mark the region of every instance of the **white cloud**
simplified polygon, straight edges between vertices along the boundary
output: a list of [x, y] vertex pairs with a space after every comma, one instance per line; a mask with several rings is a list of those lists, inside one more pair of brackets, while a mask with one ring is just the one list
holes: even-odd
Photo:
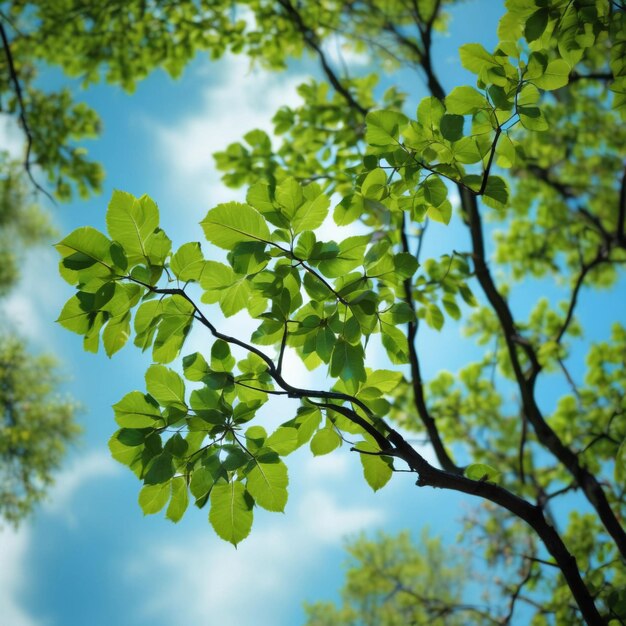
[[0, 531], [0, 557], [2, 564], [0, 568], [0, 614], [2, 623], [12, 626], [37, 626], [42, 623], [33, 617], [20, 605], [19, 598], [28, 584], [25, 568], [25, 557], [30, 545], [30, 530], [24, 525], [19, 531], [6, 528]]
[[94, 480], [115, 476], [120, 473], [121, 467], [110, 456], [107, 451], [95, 450], [75, 459], [67, 468], [57, 474], [54, 486], [51, 491], [49, 499], [44, 503], [44, 510], [48, 513], [62, 517], [69, 525], [76, 525], [77, 521], [72, 512], [72, 501], [80, 490], [86, 486], [93, 484]]
[[373, 525], [382, 523], [384, 516], [380, 510], [368, 507], [341, 507], [327, 492], [320, 490], [314, 490], [306, 495], [302, 500], [299, 510], [299, 514], [309, 542], [313, 538], [317, 540], [318, 545], [331, 544], [337, 544], [347, 533], [355, 533]]
[[339, 452], [334, 453], [321, 456], [309, 456], [304, 463], [305, 476], [310, 480], [315, 480], [332, 477], [336, 480], [345, 477], [350, 469], [350, 463], [355, 461], [355, 454], [352, 455]]
[[24, 136], [22, 131], [20, 130], [14, 117], [4, 114], [0, 114], [0, 149], [7, 151], [12, 158], [17, 159], [21, 159], [24, 147]]
[[[299, 590], [305, 587], [308, 574], [321, 564], [331, 547], [339, 543], [346, 533], [359, 531], [383, 521], [383, 513], [375, 508], [343, 505], [320, 488], [303, 492], [295, 509], [283, 517], [273, 516], [267, 525], [262, 518], [249, 536], [237, 549], [217, 539], [209, 529], [193, 534], [177, 544], [167, 543], [155, 548], [153, 544], [141, 552], [127, 568], [128, 578], [152, 590], [150, 601], [141, 609], [142, 617], [149, 619], [157, 617], [172, 626], [209, 623], [224, 626], [272, 626], [280, 622], [301, 596]], [[155, 580], [163, 587], [154, 589]]]
[[356, 52], [351, 44], [343, 37], [339, 35], [334, 35], [325, 40], [324, 45], [324, 52], [339, 73], [343, 70], [347, 70], [349, 76], [351, 67], [360, 67], [370, 65], [372, 61], [370, 55], [365, 52]]
[[30, 250], [23, 260], [20, 270], [21, 274], [19, 284], [3, 300], [0, 310], [12, 326], [23, 336], [35, 342], [44, 348], [53, 349], [50, 330], [53, 321], [58, 315], [68, 294], [60, 288], [62, 281], [58, 275], [56, 254], [51, 247], [37, 247]]
[[271, 118], [281, 106], [295, 106], [301, 101], [295, 90], [296, 86], [304, 81], [306, 77], [287, 74], [279, 75], [252, 69], [244, 56], [227, 57], [222, 63], [219, 84], [210, 84], [204, 89], [203, 104], [200, 110], [172, 125], [167, 126], [153, 121], [149, 125], [156, 138], [158, 152], [163, 155], [169, 179], [181, 195], [181, 190], [194, 205], [201, 204], [203, 210], [218, 203], [241, 197], [241, 193], [226, 188], [220, 181], [220, 174], [216, 172], [212, 154], [227, 147], [232, 142], [242, 140], [243, 135], [250, 130], [260, 128], [271, 134], [272, 127]]

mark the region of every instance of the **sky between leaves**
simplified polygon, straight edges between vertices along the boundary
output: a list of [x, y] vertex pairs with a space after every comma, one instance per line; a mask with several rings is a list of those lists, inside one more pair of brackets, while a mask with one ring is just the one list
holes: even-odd
[[[83, 353], [80, 338], [64, 331], [52, 323], [71, 291], [58, 277], [54, 249], [45, 247], [30, 255], [21, 286], [4, 305], [4, 314], [13, 318], [35, 347], [53, 351], [63, 359], [69, 377], [66, 389], [85, 404], [81, 419], [85, 432], [82, 442], [68, 460], [48, 503], [18, 531], [0, 531], [0, 621], [10, 626], [139, 626], [148, 625], [292, 626], [303, 622], [301, 602], [335, 598], [342, 579], [342, 539], [361, 530], [410, 528], [416, 538], [424, 523], [454, 539], [459, 527], [454, 522], [469, 504], [458, 496], [414, 489], [412, 476], [397, 474], [386, 488], [373, 495], [362, 478], [359, 460], [344, 450], [314, 460], [307, 450], [299, 451], [290, 464], [290, 499], [284, 516], [258, 512], [253, 533], [237, 550], [217, 538], [208, 524], [205, 511], [190, 510], [176, 527], [160, 515], [144, 518], [136, 501], [140, 485], [132, 474], [109, 458], [105, 443], [115, 428], [110, 407], [130, 390], [144, 388], [143, 375], [149, 361], [128, 347], [112, 360]], [[103, 229], [105, 207], [113, 187], [139, 195], [147, 193], [159, 203], [162, 224], [175, 246], [203, 237], [198, 223], [214, 204], [243, 197], [221, 185], [210, 155], [253, 128], [271, 129], [270, 119], [279, 106], [298, 102], [295, 88], [316, 66], [312, 63], [295, 64], [283, 75], [250, 72], [245, 59], [227, 58], [217, 64], [198, 58], [177, 83], [158, 73], [144, 82], [131, 97], [107, 86], [92, 87], [84, 97], [103, 116], [104, 136], [88, 147], [92, 156], [103, 163], [108, 176], [103, 197], [54, 209], [61, 233], [88, 224]], [[501, 7], [497, 0], [474, 0], [454, 8], [449, 36], [438, 40], [435, 53], [437, 70], [448, 88], [471, 81], [458, 62], [457, 46], [474, 40], [492, 48]], [[468, 356], [460, 348], [458, 328], [448, 324], [442, 336], [432, 332], [422, 335], [427, 375], [462, 364]], [[453, 222], [449, 227], [433, 224], [429, 243], [443, 253], [452, 250], [461, 235]], [[415, 74], [401, 74], [399, 86], [410, 94], [411, 108], [426, 93]], [[285, 400], [272, 403], [267, 418], [277, 424], [292, 417], [295, 406]], [[295, 359], [285, 364], [294, 384], [300, 384], [308, 374]], [[245, 315], [229, 319], [231, 332], [248, 333]], [[1, 128], [0, 143], [10, 145], [19, 139], [14, 128]], [[196, 332], [189, 340], [187, 352], [202, 350], [202, 335]], [[368, 59], [356, 57], [347, 60], [356, 68], [368, 64]], [[56, 84], [61, 78], [52, 72], [42, 79]]]

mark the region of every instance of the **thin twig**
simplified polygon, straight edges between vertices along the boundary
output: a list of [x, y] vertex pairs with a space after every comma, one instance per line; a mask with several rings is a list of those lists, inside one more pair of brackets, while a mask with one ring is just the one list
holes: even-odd
[[350, 92], [341, 82], [334, 71], [329, 64], [325, 54], [313, 29], [305, 24], [300, 14], [290, 0], [278, 0], [279, 4], [284, 8], [287, 13], [292, 19], [295, 25], [300, 32], [306, 44], [317, 53], [322, 68], [332, 86], [346, 101], [350, 107], [356, 110], [363, 116], [367, 113], [367, 109], [360, 105], [354, 98]]
[[56, 203], [52, 195], [41, 186], [36, 180], [31, 170], [31, 164], [30, 159], [33, 142], [33, 136], [27, 120], [25, 104], [21, 85], [17, 74], [11, 49], [3, 23], [0, 20], [0, 36], [2, 40], [3, 46], [9, 69], [10, 79], [13, 85], [19, 108], [19, 119], [26, 137], [26, 150], [23, 164], [26, 172], [34, 187], [48, 198], [54, 203]]
[[608, 261], [605, 250], [602, 246], [592, 261], [582, 266], [581, 271], [577, 278], [571, 295], [569, 304], [564, 321], [559, 330], [554, 340], [559, 345], [572, 320], [577, 303], [580, 290], [588, 273], [595, 267], [603, 263]]

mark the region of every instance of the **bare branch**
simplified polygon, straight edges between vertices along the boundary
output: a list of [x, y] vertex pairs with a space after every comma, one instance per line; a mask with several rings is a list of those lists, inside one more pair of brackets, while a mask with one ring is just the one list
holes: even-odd
[[570, 324], [573, 318], [575, 308], [577, 303], [580, 290], [588, 273], [594, 268], [603, 263], [608, 261], [605, 249], [602, 246], [592, 261], [583, 265], [580, 273], [577, 278], [571, 295], [569, 304], [564, 321], [554, 340], [559, 345]]
[[307, 46], [316, 52], [323, 70], [334, 89], [341, 95], [351, 108], [357, 111], [363, 116], [367, 113], [367, 109], [360, 105], [355, 99], [348, 89], [343, 85], [334, 71], [329, 64], [325, 54], [321, 47], [319, 40], [314, 30], [305, 24], [300, 14], [290, 0], [278, 0], [279, 3], [285, 10], [290, 17], [301, 34]]

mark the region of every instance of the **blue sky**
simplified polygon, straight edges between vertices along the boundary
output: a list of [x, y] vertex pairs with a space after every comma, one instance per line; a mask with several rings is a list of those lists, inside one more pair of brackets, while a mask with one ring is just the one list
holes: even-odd
[[[343, 538], [359, 531], [411, 529], [416, 538], [424, 524], [454, 538], [459, 528], [456, 521], [471, 503], [454, 494], [415, 489], [413, 476], [399, 473], [383, 491], [373, 494], [362, 479], [359, 460], [345, 450], [314, 460], [306, 449], [290, 457], [290, 500], [284, 515], [256, 511], [252, 535], [236, 549], [216, 538], [206, 519], [207, 511], [191, 508], [177, 526], [158, 515], [144, 518], [136, 502], [140, 484], [130, 472], [109, 458], [106, 442], [115, 428], [110, 407], [131, 389], [144, 389], [143, 374], [150, 360], [129, 346], [111, 360], [82, 352], [82, 340], [52, 323], [71, 291], [57, 276], [55, 251], [44, 247], [30, 256], [21, 286], [4, 306], [34, 347], [58, 353], [68, 377], [67, 391], [84, 404], [80, 419], [85, 431], [81, 443], [71, 452], [48, 501], [19, 531], [0, 531], [0, 622], [9, 626], [188, 626], [292, 626], [303, 622], [302, 602], [335, 598], [342, 580]], [[176, 246], [203, 237], [198, 224], [208, 209], [220, 202], [241, 197], [241, 193], [223, 188], [210, 155], [256, 126], [270, 130], [270, 118], [279, 106], [298, 102], [294, 89], [315, 67], [310, 63], [295, 64], [284, 75], [251, 72], [244, 58], [227, 58], [215, 64], [199, 57], [177, 83], [159, 71], [141, 84], [132, 96], [108, 86], [97, 86], [82, 95], [104, 118], [103, 137], [89, 145], [90, 155], [104, 164], [107, 176], [103, 197], [53, 209], [61, 233], [89, 223], [102, 229], [107, 200], [113, 188], [152, 196], [159, 204], [163, 226]], [[477, 0], [455, 7], [448, 36], [438, 39], [433, 58], [447, 88], [472, 80], [458, 64], [457, 46], [470, 40], [493, 46], [501, 2]], [[458, 327], [450, 326], [443, 334], [426, 333], [421, 337], [426, 375], [463, 365], [469, 354], [460, 342]], [[431, 254], [463, 247], [462, 228], [431, 225]], [[409, 108], [413, 109], [425, 91], [414, 74], [402, 74], [401, 88], [411, 94]], [[284, 401], [273, 404], [267, 419], [275, 424], [292, 417], [296, 406]], [[542, 290], [520, 290], [517, 303], [533, 301]], [[187, 352], [202, 348], [203, 336], [193, 334]], [[296, 380], [307, 375], [294, 360], [289, 369]], [[244, 317], [228, 321], [232, 328], [246, 328]], [[7, 131], [5, 141], [16, 139]]]

